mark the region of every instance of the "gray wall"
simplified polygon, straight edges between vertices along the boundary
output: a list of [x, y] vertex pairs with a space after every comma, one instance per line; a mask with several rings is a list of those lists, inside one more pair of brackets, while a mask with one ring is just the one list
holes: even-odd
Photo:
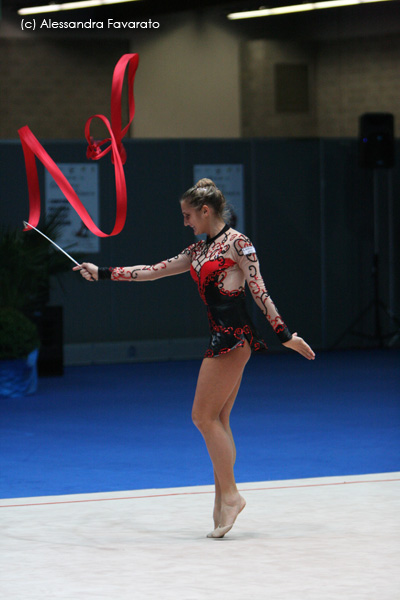
[[[294, 137], [305, 136], [330, 137], [352, 137], [358, 135], [358, 117], [365, 112], [390, 112], [395, 114], [397, 131], [400, 132], [400, 79], [398, 75], [400, 59], [400, 34], [359, 38], [316, 40], [291, 40], [261, 39], [245, 41], [241, 55], [242, 125], [243, 135], [250, 136], [258, 135]], [[300, 102], [305, 93], [308, 97], [308, 110], [302, 110], [301, 106], [290, 111], [278, 109], [276, 101], [279, 86], [276, 80], [275, 70], [279, 65], [302, 66], [307, 69], [308, 78], [305, 86], [299, 85], [292, 92], [294, 105], [298, 96]]]

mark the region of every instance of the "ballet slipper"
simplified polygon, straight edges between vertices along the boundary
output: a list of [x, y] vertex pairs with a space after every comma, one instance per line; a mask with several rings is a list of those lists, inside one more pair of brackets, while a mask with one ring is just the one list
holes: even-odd
[[219, 509], [214, 509], [213, 517], [214, 525], [214, 529], [215, 529], [219, 526], [220, 520], [220, 514], [221, 510], [219, 506]]
[[207, 533], [207, 538], [221, 538], [232, 529], [238, 515], [242, 512], [246, 505], [246, 504], [245, 500], [241, 497], [242, 503], [242, 505], [240, 509], [235, 517], [234, 521], [229, 525], [216, 527], [213, 531], [208, 534]]
[[221, 538], [228, 532], [232, 529], [233, 525], [233, 524], [223, 527], [219, 526], [215, 528], [216, 529], [208, 534], [207, 533], [207, 538]]

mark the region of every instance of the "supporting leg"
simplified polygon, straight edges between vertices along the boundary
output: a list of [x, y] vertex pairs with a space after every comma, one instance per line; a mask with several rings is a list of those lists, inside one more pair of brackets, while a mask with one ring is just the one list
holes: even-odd
[[[223, 408], [220, 415], [220, 419], [222, 424], [230, 439], [232, 447], [233, 457], [233, 465], [235, 464], [236, 458], [236, 447], [230, 425], [230, 414], [237, 396], [240, 386], [242, 375], [241, 375], [234, 389]], [[213, 516], [214, 524], [214, 528], [216, 528], [220, 525], [221, 515], [221, 490], [217, 475], [214, 469], [215, 491], [215, 499]]]
[[237, 516], [245, 506], [245, 502], [237, 490], [233, 468], [236, 456], [236, 452], [232, 434], [229, 424], [229, 416], [237, 393], [244, 368], [250, 356], [250, 347], [246, 345], [216, 358], [208, 358], [204, 359], [200, 370], [192, 413], [193, 421], [203, 435], [214, 469], [216, 485], [216, 504], [214, 512], [216, 520], [220, 520], [214, 533], [213, 537], [221, 537], [232, 527]]

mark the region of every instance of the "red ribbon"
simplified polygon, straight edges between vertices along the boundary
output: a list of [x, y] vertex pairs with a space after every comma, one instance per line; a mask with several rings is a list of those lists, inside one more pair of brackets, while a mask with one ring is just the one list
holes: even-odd
[[[37, 169], [36, 158], [41, 162], [54, 179], [66, 198], [76, 211], [84, 223], [92, 233], [100, 237], [107, 237], [116, 235], [121, 232], [125, 224], [127, 209], [127, 194], [125, 176], [123, 166], [126, 161], [126, 152], [122, 140], [129, 128], [134, 116], [135, 108], [133, 89], [135, 74], [138, 66], [139, 54], [124, 54], [116, 65], [113, 75], [111, 95], [111, 124], [104, 115], [94, 115], [89, 118], [85, 127], [85, 136], [88, 143], [87, 158], [98, 160], [111, 151], [111, 160], [114, 165], [116, 193], [116, 215], [114, 228], [110, 234], [103, 233], [93, 221], [71, 185], [53, 160], [27, 126], [18, 130], [24, 154], [28, 185], [30, 213], [28, 222], [36, 228], [40, 218], [40, 190]], [[128, 82], [129, 122], [122, 130], [121, 99], [125, 71], [128, 64]], [[93, 118], [99, 118], [105, 125], [108, 130], [110, 137], [96, 143], [90, 135], [90, 126]], [[106, 142], [110, 144], [102, 150], [102, 147]], [[29, 230], [28, 226], [24, 231]]]

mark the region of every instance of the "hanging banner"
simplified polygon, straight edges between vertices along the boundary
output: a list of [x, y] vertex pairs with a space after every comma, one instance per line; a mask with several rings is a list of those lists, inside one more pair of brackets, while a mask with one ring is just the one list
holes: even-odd
[[[50, 174], [46, 170], [45, 175], [45, 205], [47, 217], [57, 216], [57, 222], [60, 226], [57, 240], [60, 245], [67, 248], [72, 252], [81, 254], [98, 253], [100, 249], [100, 237], [91, 235], [88, 228], [66, 198]], [[64, 163], [58, 165], [59, 169], [72, 185], [79, 197], [83, 199], [86, 208], [95, 222], [99, 222], [99, 165], [83, 163]]]

